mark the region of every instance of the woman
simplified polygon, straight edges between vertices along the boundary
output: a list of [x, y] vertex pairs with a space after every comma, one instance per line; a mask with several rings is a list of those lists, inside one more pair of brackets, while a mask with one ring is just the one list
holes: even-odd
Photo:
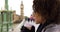
[[[33, 10], [34, 10], [33, 14], [33, 18], [34, 18], [36, 23], [39, 24], [40, 24], [36, 32], [60, 32], [60, 0], [34, 0], [33, 3]], [[27, 29], [28, 29], [28, 28], [27, 27]], [[25, 30], [25, 32], [26, 32], [26, 31]], [[34, 32], [34, 31], [33, 30], [33, 32]]]
[[33, 11], [34, 9], [33, 16], [34, 18], [36, 23], [39, 24], [40, 22], [40, 25], [37, 30], [36, 32], [60, 32], [60, 0], [34, 0], [33, 3]]

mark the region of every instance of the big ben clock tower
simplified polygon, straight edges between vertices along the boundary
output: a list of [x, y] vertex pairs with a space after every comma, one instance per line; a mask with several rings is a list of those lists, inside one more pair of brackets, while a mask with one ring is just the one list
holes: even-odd
[[21, 1], [20, 10], [21, 8], [21, 17], [22, 21], [24, 17], [24, 10], [23, 12], [24, 8], [23, 1]]

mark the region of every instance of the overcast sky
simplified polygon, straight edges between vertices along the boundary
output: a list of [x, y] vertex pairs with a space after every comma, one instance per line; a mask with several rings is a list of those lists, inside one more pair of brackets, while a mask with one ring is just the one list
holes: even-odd
[[[16, 14], [20, 15], [20, 8], [21, 0], [8, 0], [9, 10], [12, 10], [10, 9], [15, 10], [16, 10]], [[22, 0], [24, 5], [24, 15], [29, 17], [32, 13], [32, 8], [33, 0]], [[0, 9], [1, 11], [1, 7], [4, 11], [4, 4], [5, 6], [4, 1], [6, 0], [0, 0]]]

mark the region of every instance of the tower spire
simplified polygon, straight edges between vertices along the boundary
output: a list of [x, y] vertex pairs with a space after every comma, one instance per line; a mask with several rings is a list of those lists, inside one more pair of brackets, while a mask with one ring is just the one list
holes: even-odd
[[5, 0], [5, 9], [8, 10], [8, 0]]
[[21, 6], [25, 6], [23, 4], [23, 1], [21, 1]]

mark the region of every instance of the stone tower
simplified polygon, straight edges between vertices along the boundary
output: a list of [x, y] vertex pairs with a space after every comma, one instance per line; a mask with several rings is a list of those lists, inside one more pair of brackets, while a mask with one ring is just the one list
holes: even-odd
[[20, 10], [21, 8], [21, 17], [22, 21], [24, 17], [24, 10], [23, 12], [24, 8], [23, 1], [21, 1]]

